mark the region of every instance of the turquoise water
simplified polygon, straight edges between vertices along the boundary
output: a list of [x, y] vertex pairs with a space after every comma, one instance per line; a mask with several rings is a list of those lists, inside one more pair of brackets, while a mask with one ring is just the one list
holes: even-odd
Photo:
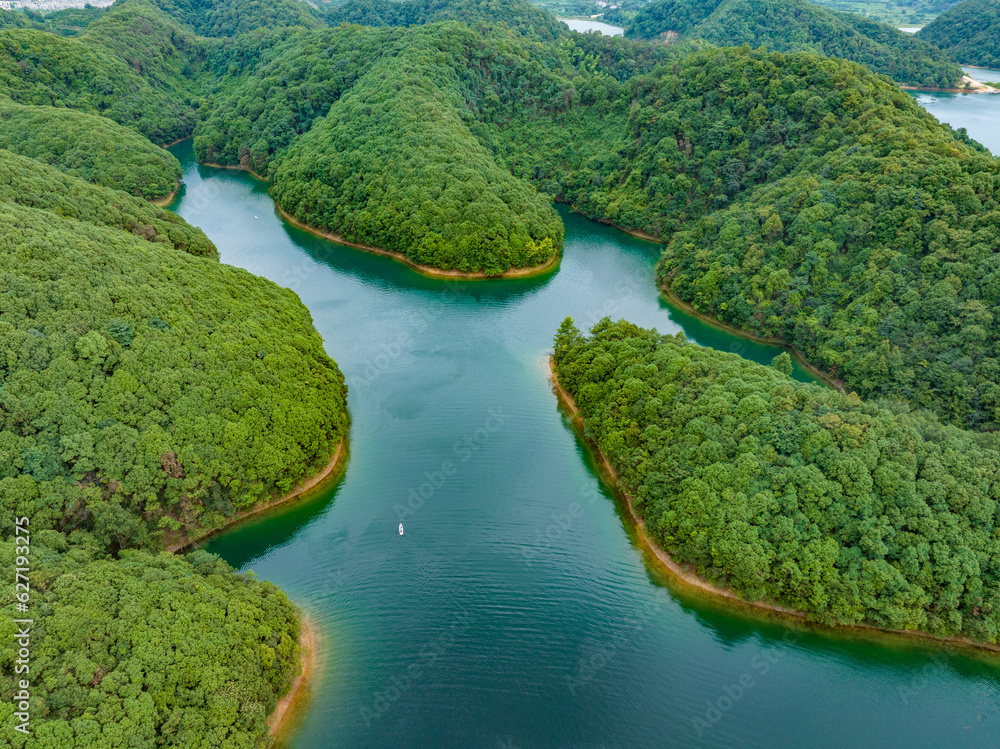
[[[654, 282], [656, 246], [562, 210], [566, 226], [565, 256], [558, 271], [537, 279], [452, 284], [422, 277], [394, 261], [316, 239], [281, 222], [263, 185], [245, 174], [196, 166], [189, 142], [173, 147], [184, 166], [184, 187], [173, 208], [215, 240], [225, 261], [293, 288], [310, 309], [329, 353], [341, 364], [350, 387], [351, 455], [344, 476], [324, 494], [241, 526], [211, 542], [210, 550], [278, 585], [315, 620], [323, 640], [322, 661], [307, 710], [286, 742], [297, 749], [336, 747], [838, 747], [851, 746], [930, 747], [995, 746], [1000, 735], [1000, 669], [993, 663], [904, 640], [881, 642], [792, 626], [674, 590], [644, 555], [613, 496], [601, 482], [551, 389], [545, 359], [558, 323], [571, 314], [582, 328], [608, 313], [767, 362], [779, 351], [726, 335], [674, 311], [657, 294]], [[407, 535], [395, 533], [401, 518]]]
[[[919, 103], [940, 121], [948, 124], [955, 128], [965, 127], [969, 135], [984, 145], [995, 155], [1000, 156], [1000, 94], [957, 94], [908, 91]], [[995, 80], [1000, 81], [999, 71]]]

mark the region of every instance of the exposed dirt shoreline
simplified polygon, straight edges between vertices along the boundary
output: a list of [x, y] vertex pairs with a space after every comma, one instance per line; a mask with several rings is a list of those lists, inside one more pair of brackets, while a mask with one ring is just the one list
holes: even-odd
[[492, 279], [524, 278], [542, 275], [556, 268], [561, 260], [561, 251], [554, 254], [550, 260], [542, 264], [525, 268], [514, 268], [497, 275], [491, 275], [481, 272], [466, 272], [455, 270], [445, 270], [414, 262], [401, 253], [373, 246], [348, 241], [339, 235], [321, 230], [298, 220], [275, 203], [275, 208], [284, 220], [300, 229], [325, 239], [360, 250], [389, 257], [426, 276], [437, 278], [481, 280]]
[[968, 88], [938, 88], [908, 85], [899, 84], [900, 88], [904, 90], [917, 91], [947, 93], [970, 93], [993, 94], [1000, 93], [1000, 89], [989, 86], [975, 79], [968, 75], [964, 75], [960, 80], [960, 83], [968, 85]]
[[184, 537], [176, 539], [166, 545], [163, 550], [172, 553], [184, 550], [196, 543], [218, 534], [228, 529], [235, 524], [294, 499], [314, 489], [339, 473], [338, 469], [347, 453], [345, 448], [347, 439], [346, 435], [338, 445], [336, 450], [328, 463], [321, 471], [302, 481], [290, 491], [284, 495], [239, 512], [224, 525], [210, 530], [194, 538]]
[[307, 692], [305, 688], [312, 678], [317, 666], [318, 659], [319, 639], [316, 625], [308, 615], [302, 615], [301, 620], [300, 643], [300, 674], [292, 679], [288, 694], [277, 702], [275, 709], [266, 720], [270, 736], [277, 736], [282, 729], [287, 726], [288, 720], [304, 702]]
[[175, 198], [181, 186], [181, 181], [177, 180], [174, 188], [168, 195], [158, 198], [148, 200], [148, 202], [158, 207], [164, 208], [170, 204]]
[[914, 630], [892, 630], [866, 624], [829, 626], [815, 622], [804, 612], [765, 601], [749, 601], [740, 597], [733, 591], [718, 586], [697, 574], [689, 565], [682, 565], [675, 560], [653, 540], [645, 522], [635, 511], [633, 498], [626, 492], [609, 460], [597, 444], [583, 433], [585, 421], [573, 398], [559, 383], [552, 356], [548, 356], [548, 363], [552, 384], [561, 405], [571, 414], [574, 427], [592, 454], [607, 479], [624, 500], [624, 505], [635, 526], [639, 538], [647, 549], [659, 562], [672, 579], [682, 587], [695, 590], [715, 598], [720, 598], [743, 609], [761, 611], [817, 628], [846, 633], [859, 633], [869, 638], [877, 637], [917, 639], [942, 645], [970, 649], [993, 655], [1000, 654], [1000, 645], [981, 643], [958, 637], [946, 638]]

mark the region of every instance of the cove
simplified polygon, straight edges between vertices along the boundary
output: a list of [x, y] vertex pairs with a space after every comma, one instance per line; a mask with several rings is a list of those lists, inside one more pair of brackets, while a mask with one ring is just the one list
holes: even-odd
[[[622, 507], [602, 479], [551, 390], [545, 357], [560, 321], [571, 315], [582, 329], [609, 314], [767, 363], [780, 350], [728, 335], [669, 307], [654, 287], [656, 246], [559, 208], [567, 228], [563, 259], [557, 272], [534, 279], [450, 282], [425, 278], [392, 260], [326, 242], [280, 221], [264, 184], [247, 174], [197, 166], [188, 141], [170, 149], [182, 160], [185, 179], [172, 209], [210, 235], [223, 259], [298, 292], [347, 378], [352, 422], [349, 463], [343, 476], [325, 492], [241, 525], [213, 540], [208, 549], [278, 585], [313, 618], [325, 644], [309, 703], [285, 741], [290, 747], [614, 747], [991, 746], [1000, 731], [1000, 670], [995, 659], [893, 638], [883, 639], [805, 628], [730, 607], [673, 587], [646, 558]], [[407, 535], [395, 533], [402, 513]]]

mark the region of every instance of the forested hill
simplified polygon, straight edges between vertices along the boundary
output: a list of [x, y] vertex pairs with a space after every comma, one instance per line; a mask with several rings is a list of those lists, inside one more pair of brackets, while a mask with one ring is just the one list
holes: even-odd
[[471, 26], [481, 23], [502, 23], [516, 31], [534, 38], [550, 41], [568, 33], [568, 27], [547, 11], [536, 7], [526, 0], [348, 0], [343, 4], [334, 6], [326, 11], [326, 19], [331, 26], [348, 23], [377, 27], [384, 26], [409, 26], [449, 20], [459, 21]]
[[917, 37], [944, 50], [963, 64], [985, 67], [1000, 67], [1000, 4], [994, 0], [966, 0], [959, 5], [944, 13], [917, 33]]
[[468, 92], [461, 89], [462, 70], [480, 67], [493, 51], [475, 31], [451, 22], [431, 28], [420, 26], [408, 30], [392, 53], [381, 58], [306, 134], [295, 140], [273, 171], [275, 200], [287, 211], [308, 224], [342, 234], [346, 239], [402, 253], [413, 261], [441, 268], [498, 275], [512, 268], [537, 266], [550, 260], [562, 244], [562, 226], [548, 199], [496, 163], [490, 150], [476, 139], [465, 116]]
[[106, 14], [78, 37], [66, 38], [44, 31], [29, 29], [10, 29], [0, 32], [0, 93], [20, 104], [66, 107], [105, 117], [133, 129], [155, 143], [163, 144], [191, 134], [195, 121], [196, 74], [204, 65], [204, 45], [190, 32], [155, 8], [139, 3], [129, 3]]
[[785, 353], [770, 368], [626, 323], [604, 320], [585, 339], [567, 319], [556, 336], [554, 361], [560, 384], [574, 397], [591, 434], [612, 465], [656, 541], [675, 558], [745, 598], [791, 606], [826, 624], [867, 624], [995, 643], [1000, 635], [1000, 544], [996, 530], [1000, 484], [1000, 438], [944, 426], [928, 415], [898, 407], [882, 408], [821, 386], [800, 383], [787, 376], [792, 363]]
[[889, 26], [858, 15], [832, 11], [805, 0], [656, 0], [636, 15], [625, 31], [627, 37], [649, 40], [674, 38], [702, 39], [721, 46], [748, 44], [755, 48], [763, 45], [774, 51], [809, 51], [858, 62], [903, 84], [943, 88], [956, 87], [963, 74], [960, 67], [952, 58], [924, 41]]
[[[204, 235], [175, 216], [121, 192], [93, 185], [29, 158], [0, 151], [0, 504], [9, 521], [0, 530], [0, 561], [11, 566], [15, 557], [14, 518], [24, 518], [31, 541], [33, 643], [31, 739], [12, 731], [9, 746], [56, 749], [114, 746], [123, 735], [135, 746], [258, 746], [267, 731], [265, 720], [298, 667], [298, 619], [284, 595], [272, 586], [241, 575], [206, 554], [180, 559], [153, 556], [165, 539], [197, 535], [228, 523], [239, 511], [282, 494], [326, 465], [347, 431], [343, 375], [327, 356], [307, 311], [292, 292], [220, 262]], [[15, 686], [12, 615], [0, 621], [0, 689], [13, 695]], [[13, 702], [0, 702], [0, 721], [12, 726]], [[11, 587], [0, 598], [8, 612], [15, 596]]]
[[180, 165], [174, 156], [133, 131], [105, 118], [66, 108], [19, 105], [0, 97], [0, 147], [32, 158], [90, 182], [150, 200], [163, 198], [175, 191], [181, 176]]
[[315, 8], [303, 0], [271, 0], [264, 2], [257, 0], [146, 0], [153, 3], [175, 19], [186, 25], [200, 35], [208, 37], [233, 37], [258, 30], [299, 26], [307, 28], [316, 28], [324, 24]]

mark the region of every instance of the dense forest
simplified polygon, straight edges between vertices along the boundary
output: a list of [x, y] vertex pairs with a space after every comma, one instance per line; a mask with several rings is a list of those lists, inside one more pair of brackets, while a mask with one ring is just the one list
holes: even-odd
[[[999, 312], [998, 275], [1000, 162], [966, 136], [939, 125], [907, 95], [852, 63], [742, 49], [710, 49], [685, 56], [662, 75], [633, 77], [623, 85], [603, 77], [600, 90], [578, 85], [581, 103], [539, 117], [529, 110], [499, 118], [488, 132], [511, 170], [595, 218], [669, 240], [659, 274], [663, 288], [699, 310], [759, 336], [782, 338], [865, 397], [891, 396], [911, 401], [965, 427], [991, 430], [1000, 425], [1000, 353], [993, 320]], [[583, 96], [601, 99], [588, 107]]]
[[549, 13], [537, 8], [526, 0], [348, 0], [343, 4], [331, 7], [326, 13], [326, 19], [331, 26], [347, 23], [373, 27], [390, 26], [411, 26], [450, 20], [461, 22], [471, 27], [481, 23], [491, 24], [503, 24], [521, 34], [540, 40], [552, 41], [568, 33], [568, 28]]
[[[207, 73], [239, 56], [251, 57], [270, 41], [223, 48], [197, 37], [152, 6], [127, 3], [90, 20], [78, 38], [65, 39], [31, 18], [0, 33], [0, 410], [0, 501], [6, 516], [31, 519], [32, 739], [11, 733], [14, 747], [174, 746], [258, 747], [267, 733], [266, 719], [298, 668], [299, 617], [283, 593], [200, 552], [182, 558], [155, 554], [163, 545], [223, 526], [242, 510], [282, 494], [325, 465], [347, 432], [344, 377], [324, 351], [309, 314], [291, 291], [217, 262], [217, 251], [203, 232], [144, 200], [172, 192], [180, 173], [176, 158], [153, 144], [191, 133]], [[12, 616], [0, 626], [0, 689], [15, 694]], [[17, 551], [11, 522], [0, 530], [0, 557], [12, 569]], [[13, 702], [0, 704], [0, 720], [11, 726]], [[8, 611], [15, 593], [9, 587], [0, 600]]]
[[1000, 4], [992, 0], [967, 0], [946, 12], [918, 32], [918, 38], [939, 47], [963, 64], [984, 67], [1000, 67]]
[[478, 34], [451, 21], [430, 30], [418, 27], [405, 33], [397, 50], [381, 58], [306, 134], [294, 141], [274, 171], [273, 195], [280, 206], [307, 224], [341, 233], [345, 239], [403, 253], [413, 261], [441, 268], [497, 275], [513, 267], [530, 267], [549, 261], [562, 242], [562, 226], [548, 199], [495, 162], [489, 150], [479, 143], [461, 116], [464, 103], [458, 73], [481, 43]]
[[[0, 395], [0, 503], [8, 517], [30, 517], [34, 629], [43, 645], [34, 652], [33, 728], [39, 748], [109, 746], [126, 734], [136, 746], [256, 746], [266, 731], [264, 721], [297, 667], [297, 619], [285, 596], [271, 586], [238, 575], [208, 555], [190, 555], [186, 560], [151, 556], [167, 540], [194, 536], [227, 523], [239, 511], [283, 493], [326, 464], [347, 430], [343, 375], [325, 353], [309, 315], [292, 292], [215, 260], [216, 251], [204, 236], [174, 215], [116, 190], [93, 185], [22, 156], [0, 151]], [[6, 637], [0, 653], [0, 684], [13, 694], [13, 639]], [[12, 524], [2, 529], [4, 559], [13, 558]], [[9, 700], [0, 710], [5, 721], [13, 708]], [[192, 644], [191, 629], [204, 633]], [[12, 603], [12, 587], [1, 600]], [[120, 647], [134, 636], [136, 647]], [[13, 746], [26, 746], [16, 733]]]
[[105, 118], [66, 108], [20, 105], [0, 98], [0, 148], [30, 157], [87, 181], [150, 200], [162, 198], [174, 192], [181, 176], [180, 165], [174, 156], [134, 131]]
[[928, 414], [901, 406], [879, 406], [827, 388], [792, 380], [790, 357], [783, 353], [770, 368], [623, 322], [604, 320], [586, 338], [567, 320], [556, 335], [554, 361], [560, 384], [573, 396], [585, 420], [586, 432], [605, 453], [657, 542], [675, 558], [745, 598], [791, 606], [826, 624], [869, 624], [888, 629], [915, 629], [942, 636], [960, 635], [981, 642], [996, 642], [1000, 631], [1000, 438], [947, 427]]
[[766, 46], [769, 50], [782, 52], [809, 51], [859, 62], [899, 82], [913, 85], [948, 88], [956, 86], [963, 74], [959, 65], [944, 53], [921, 40], [885, 24], [856, 15], [828, 10], [806, 0], [656, 0], [636, 15], [625, 31], [628, 37], [647, 40], [681, 38], [702, 39], [720, 46], [748, 44], [752, 47]]
[[[138, 551], [123, 551], [117, 560], [108, 559], [100, 550], [54, 531], [38, 531], [31, 535], [31, 641], [31, 739], [12, 730], [14, 704], [10, 699], [0, 702], [0, 718], [9, 736], [4, 745], [18, 749], [94, 749], [99, 747], [256, 749], [267, 732], [265, 720], [288, 685], [298, 663], [299, 623], [294, 609], [280, 590], [248, 575], [234, 573], [223, 561], [202, 551], [182, 557]], [[11, 696], [18, 691], [6, 674], [12, 670], [14, 651], [8, 646], [17, 630], [10, 616], [0, 621], [0, 683]], [[12, 570], [16, 564], [14, 539], [0, 542], [0, 561]]]
[[[72, 45], [73, 55], [98, 49], [136, 75], [124, 42], [144, 20], [160, 57], [151, 56], [137, 80], [175, 103], [178, 76], [186, 82], [197, 156], [203, 161], [247, 167], [273, 180], [273, 197], [291, 216], [350, 241], [396, 251], [421, 264], [493, 274], [546, 261], [560, 250], [562, 228], [548, 200], [566, 200], [586, 215], [668, 241], [660, 276], [663, 287], [698, 310], [755, 334], [783, 339], [864, 397], [899, 396], [970, 429], [994, 429], [999, 425], [995, 317], [997, 162], [977, 144], [939, 124], [897, 88], [858, 65], [808, 54], [659, 45], [567, 32], [554, 42], [516, 33], [504, 24], [472, 30], [454, 22], [376, 29], [347, 25], [335, 29], [273, 28], [220, 41], [197, 36], [155, 7], [129, 0], [90, 25], [77, 40], [29, 30], [0, 32], [0, 42]], [[32, 67], [10, 66], [12, 99], [59, 98], [57, 103], [88, 111], [87, 90], [37, 83]], [[113, 87], [105, 101], [106, 114], [118, 105]]]
[[860, 14], [882, 22], [896, 26], [918, 27], [930, 22], [935, 17], [963, 0], [812, 0], [832, 10]]
[[[295, 666], [298, 623], [284, 595], [204, 555], [153, 556], [166, 541], [197, 535], [280, 493], [325, 464], [347, 430], [344, 380], [294, 293], [219, 262], [205, 234], [145, 201], [174, 189], [178, 162], [154, 146], [192, 135], [199, 160], [252, 169], [270, 179], [276, 203], [300, 220], [354, 242], [398, 251], [418, 263], [495, 275], [555, 258], [563, 227], [550, 203], [564, 199], [587, 216], [665, 240], [658, 283], [697, 310], [756, 335], [779, 337], [866, 399], [794, 383], [780, 372], [620, 324], [602, 323], [589, 341], [567, 326], [556, 343], [558, 371], [658, 537], [671, 552], [745, 595], [800, 606], [822, 621], [868, 623], [997, 639], [997, 430], [1000, 425], [1000, 352], [995, 321], [1000, 313], [1000, 163], [963, 133], [938, 123], [892, 83], [858, 63], [822, 57], [805, 20], [776, 16], [807, 53], [763, 49], [710, 47], [701, 33], [671, 45], [571, 33], [549, 15], [511, 0], [351, 4], [323, 12], [292, 0], [122, 0], [108, 10], [63, 19], [0, 12], [0, 431], [0, 502], [8, 516], [30, 516], [37, 543], [38, 627], [45, 632], [38, 733], [47, 747], [111, 745], [126, 734], [138, 746], [255, 746]], [[821, 48], [876, 67], [885, 49], [904, 50], [897, 80], [954, 74], [951, 62], [856, 18], [844, 27], [819, 25], [844, 45]], [[213, 633], [189, 659], [159, 667], [192, 627]], [[143, 648], [111, 653], [125, 617], [141, 621]], [[738, 1], [710, 2], [691, 9], [691, 30]], [[0, 648], [0, 688], [12, 691], [10, 638]], [[91, 639], [82, 643], [66, 621], [91, 621]], [[10, 557], [12, 528], [2, 528], [0, 551]], [[168, 604], [183, 622], [154, 616]], [[95, 720], [94, 700], [110, 706]]]
[[92, 225], [120, 230], [147, 241], [169, 245], [179, 250], [203, 257], [217, 257], [217, 250], [201, 230], [189, 225], [172, 212], [160, 209], [143, 200], [60, 173], [57, 169], [7, 151], [0, 151], [0, 200], [48, 212], [59, 218]]

